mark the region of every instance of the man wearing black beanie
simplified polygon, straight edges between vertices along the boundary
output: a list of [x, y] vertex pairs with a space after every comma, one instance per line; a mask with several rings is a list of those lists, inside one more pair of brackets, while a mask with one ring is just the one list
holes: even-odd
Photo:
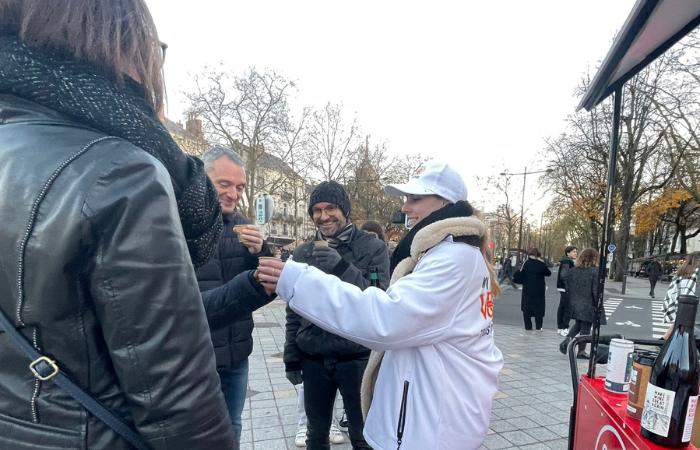
[[[295, 385], [304, 382], [304, 406], [306, 411], [308, 431], [306, 445], [311, 450], [326, 450], [330, 448], [328, 437], [332, 419], [336, 389], [341, 391], [349, 425], [349, 434], [353, 449], [371, 449], [362, 437], [363, 421], [360, 403], [360, 389], [362, 377], [370, 351], [362, 346], [321, 329], [287, 308], [286, 338], [284, 356], [287, 378]], [[389, 281], [389, 259], [385, 244], [374, 236], [355, 227], [350, 220], [351, 205], [345, 189], [336, 181], [325, 181], [316, 186], [310, 197], [308, 211], [317, 228], [315, 240], [299, 247], [293, 254], [293, 260], [311, 265], [363, 289], [370, 286], [370, 271], [377, 270], [380, 287], [385, 290]]]

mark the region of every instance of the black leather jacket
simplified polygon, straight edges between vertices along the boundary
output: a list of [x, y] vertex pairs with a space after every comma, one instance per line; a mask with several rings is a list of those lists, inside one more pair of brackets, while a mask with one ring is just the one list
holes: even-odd
[[[43, 353], [56, 359], [62, 371], [134, 426], [154, 449], [232, 448], [233, 436], [219, 384], [205, 313], [181, 228], [169, 174], [156, 159], [122, 139], [107, 138], [78, 153], [103, 135], [52, 111], [9, 95], [0, 94], [0, 306]], [[0, 449], [70, 448], [126, 449], [129, 445], [50, 381], [38, 382], [28, 370], [28, 362], [4, 333], [0, 333]], [[35, 227], [29, 233], [25, 232], [35, 200], [45, 194], [37, 209]], [[45, 191], [45, 182], [57, 174], [49, 190]]]

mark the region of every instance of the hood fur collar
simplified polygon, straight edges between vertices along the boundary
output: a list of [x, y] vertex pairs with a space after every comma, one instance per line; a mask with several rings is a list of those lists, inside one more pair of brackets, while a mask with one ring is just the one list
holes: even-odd
[[472, 236], [483, 237], [486, 232], [486, 225], [479, 219], [473, 216], [467, 217], [457, 217], [441, 220], [431, 224], [422, 229], [416, 234], [411, 246], [410, 257], [406, 258], [399, 262], [394, 271], [391, 280], [392, 284], [400, 278], [411, 272], [421, 257], [430, 249], [434, 247], [449, 236], [459, 237], [464, 236]]

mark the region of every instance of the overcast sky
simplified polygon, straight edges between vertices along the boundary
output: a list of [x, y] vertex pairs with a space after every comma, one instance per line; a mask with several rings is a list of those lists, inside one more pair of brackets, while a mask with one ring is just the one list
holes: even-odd
[[[454, 164], [467, 180], [471, 198], [488, 209], [496, 206], [474, 179], [505, 171], [518, 172], [545, 167], [540, 155], [546, 138], [562, 133], [565, 116], [573, 112], [579, 100], [572, 94], [584, 73], [594, 72], [634, 4], [634, 0], [450, 1], [307, 1], [295, 0], [277, 1], [147, 0], [162, 39], [169, 45], [165, 67], [169, 98], [168, 117], [180, 121], [187, 104], [182, 92], [190, 88], [192, 75], [206, 66], [221, 63], [241, 74], [247, 67], [268, 68], [298, 82], [299, 92], [292, 105], [319, 107], [328, 102], [342, 102], [350, 115], [356, 115], [364, 133], [371, 134], [371, 142], [386, 141], [393, 153], [423, 153]], [[526, 203], [537, 217], [545, 203], [532, 205], [542, 188], [532, 176]]]

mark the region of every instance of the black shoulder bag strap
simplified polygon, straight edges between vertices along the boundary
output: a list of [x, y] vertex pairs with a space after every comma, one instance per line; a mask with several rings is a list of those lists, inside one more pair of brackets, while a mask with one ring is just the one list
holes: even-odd
[[[61, 372], [58, 363], [47, 356], [40, 354], [31, 343], [14, 325], [2, 309], [0, 309], [0, 330], [4, 330], [11, 339], [30, 361], [28, 368], [37, 379], [43, 381], [51, 380], [85, 408], [89, 412], [103, 422], [138, 450], [149, 450], [150, 446], [146, 443], [139, 433], [126, 423], [116, 414], [108, 409]], [[87, 151], [95, 144], [107, 139], [116, 139], [112, 137], [103, 137], [92, 141], [61, 164], [59, 166], [45, 184], [39, 196], [34, 203], [28, 226], [29, 232], [33, 229], [38, 207], [48, 191], [51, 185], [62, 171], [72, 162]]]

